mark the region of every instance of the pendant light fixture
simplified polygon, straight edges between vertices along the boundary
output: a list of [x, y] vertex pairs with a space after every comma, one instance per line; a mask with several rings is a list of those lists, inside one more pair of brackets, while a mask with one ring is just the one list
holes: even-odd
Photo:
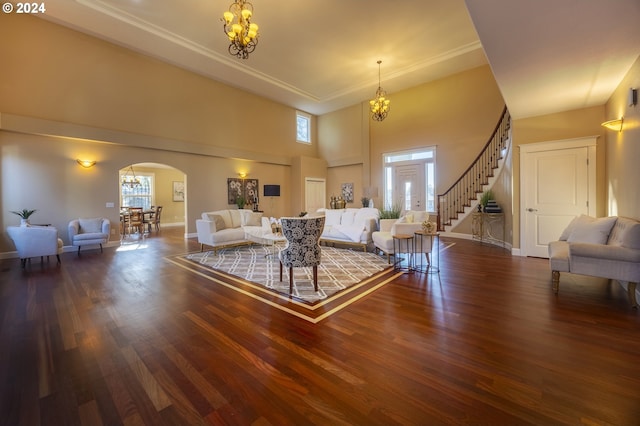
[[223, 30], [229, 39], [230, 43], [228, 50], [230, 54], [242, 59], [247, 59], [250, 53], [254, 51], [258, 41], [258, 25], [251, 22], [253, 11], [253, 5], [249, 2], [242, 0], [237, 0], [229, 6], [229, 10], [223, 14]]
[[[141, 184], [141, 182], [140, 178], [136, 176], [134, 171], [132, 165], [130, 165], [124, 176], [122, 178], [122, 186], [128, 186], [132, 188]], [[129, 175], [129, 170], [131, 173], [131, 175]]]
[[377, 63], [379, 67], [379, 85], [375, 95], [374, 99], [370, 101], [370, 107], [372, 115], [372, 119], [376, 121], [383, 121], [387, 117], [390, 107], [390, 100], [386, 98], [386, 93], [381, 87], [380, 80], [381, 82], [380, 73], [381, 60], [378, 60]]

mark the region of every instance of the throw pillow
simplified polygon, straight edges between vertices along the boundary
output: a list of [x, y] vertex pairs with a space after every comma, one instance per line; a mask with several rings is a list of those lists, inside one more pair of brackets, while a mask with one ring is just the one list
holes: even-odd
[[210, 221], [214, 222], [216, 232], [222, 230], [226, 228], [225, 225], [224, 219], [219, 215], [213, 214], [209, 214], [208, 216]]
[[326, 221], [325, 225], [331, 226], [340, 225], [340, 221], [342, 214], [345, 210], [341, 209], [333, 210], [335, 209], [328, 209], [330, 210], [326, 210], [325, 215]]
[[346, 210], [341, 216], [340, 224], [344, 226], [350, 226], [354, 224], [354, 220], [356, 213], [356, 211], [350, 210]]
[[243, 216], [245, 222], [242, 226], [261, 226], [262, 222], [262, 213], [253, 212], [249, 212]]
[[580, 221], [575, 225], [573, 230], [567, 240], [569, 243], [574, 242], [602, 244], [606, 244], [612, 228], [616, 221], [617, 217], [605, 217], [603, 218], [594, 219], [588, 223], [584, 223]]
[[564, 230], [559, 238], [560, 241], [566, 241], [571, 234], [577, 223], [583, 222], [586, 223], [590, 223], [594, 218], [584, 215], [574, 217]]
[[82, 233], [102, 233], [102, 218], [83, 219], [79, 219], [80, 231]]
[[640, 249], [640, 222], [636, 221], [636, 220], [623, 217], [618, 217], [616, 223], [613, 227], [608, 240], [607, 244], [613, 246], [617, 246], [629, 248], [637, 250]]

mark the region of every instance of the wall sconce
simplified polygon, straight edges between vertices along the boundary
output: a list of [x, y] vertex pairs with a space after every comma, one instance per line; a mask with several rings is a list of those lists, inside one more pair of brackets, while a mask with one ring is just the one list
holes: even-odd
[[96, 163], [96, 161], [95, 160], [91, 161], [90, 160], [86, 160], [76, 159], [77, 163], [81, 165], [81, 166], [85, 168], [89, 168], [95, 165]]
[[600, 125], [608, 129], [620, 132], [622, 131], [624, 119], [622, 117], [619, 119], [610, 120], [602, 123]]
[[631, 88], [629, 91], [629, 106], [636, 106], [638, 101], [638, 90], [634, 88]]
[[247, 174], [246, 172], [239, 172], [238, 174], [241, 179], [242, 179], [246, 178]]

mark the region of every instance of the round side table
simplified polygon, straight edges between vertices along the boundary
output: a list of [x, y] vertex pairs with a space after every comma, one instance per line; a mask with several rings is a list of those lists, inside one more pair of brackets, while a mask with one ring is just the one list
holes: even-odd
[[[439, 262], [440, 258], [439, 247], [439, 238], [440, 234], [438, 232], [430, 233], [422, 231], [416, 231], [414, 241], [414, 253], [419, 256], [420, 262], [419, 266], [416, 259], [414, 257], [414, 269], [420, 272], [439, 273]], [[432, 255], [430, 261], [428, 253], [424, 251], [424, 245], [427, 239], [430, 246]], [[427, 265], [423, 268], [422, 261], [422, 254], [425, 254]], [[435, 250], [434, 247], [434, 241], [435, 243]]]
[[[393, 240], [394, 258], [394, 270], [403, 271], [401, 272], [409, 273], [413, 272], [413, 242], [414, 236], [407, 234], [397, 234], [392, 236]], [[402, 261], [403, 259], [398, 256], [401, 253], [407, 253], [407, 266], [405, 267], [402, 266]], [[404, 252], [403, 249], [403, 244], [404, 246]]]

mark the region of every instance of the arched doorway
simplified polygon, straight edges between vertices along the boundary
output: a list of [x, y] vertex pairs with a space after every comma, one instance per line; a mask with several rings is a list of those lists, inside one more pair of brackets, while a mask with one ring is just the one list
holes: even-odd
[[186, 188], [186, 175], [181, 171], [169, 165], [150, 162], [142, 162], [132, 164], [120, 169], [118, 183], [121, 208], [132, 207], [142, 207], [145, 212], [161, 205], [162, 209], [161, 223], [163, 227], [185, 227], [187, 193]]

